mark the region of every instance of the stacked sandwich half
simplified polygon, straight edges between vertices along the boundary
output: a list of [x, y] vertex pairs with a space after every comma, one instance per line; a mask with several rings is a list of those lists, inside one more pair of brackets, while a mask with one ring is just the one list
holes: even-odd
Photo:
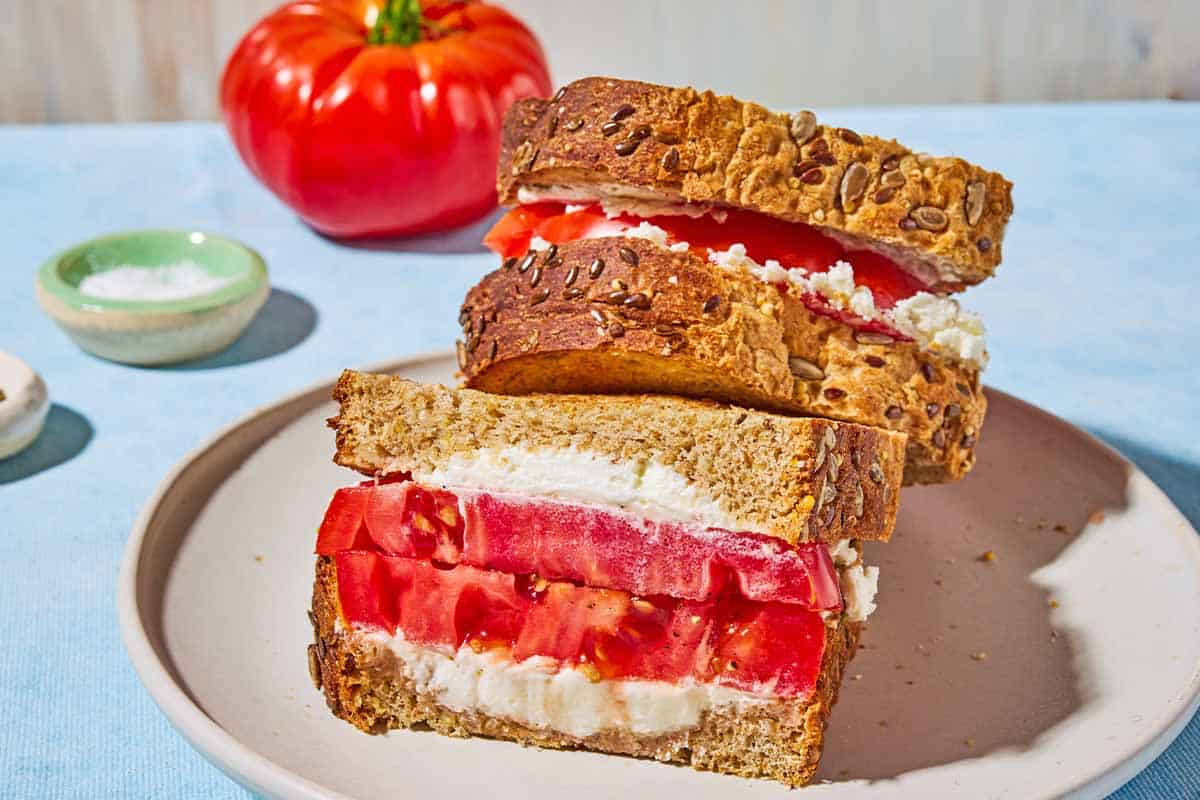
[[819, 761], [824, 725], [863, 623], [873, 609], [878, 569], [864, 564], [860, 542], [890, 537], [902, 483], [954, 481], [969, 471], [986, 406], [978, 376], [986, 361], [980, 322], [948, 295], [992, 273], [1011, 206], [1007, 181], [957, 159], [917, 156], [897, 144], [709, 93], [599, 78], [572, 83], [551, 99], [519, 102], [508, 115], [499, 166], [500, 198], [514, 207], [486, 237], [504, 263], [471, 290], [461, 310], [460, 364], [468, 387], [457, 390], [347, 371], [337, 386], [337, 461], [370, 479], [336, 492], [318, 534], [310, 666], [333, 712], [369, 732], [425, 724], [443, 733], [630, 754], [799, 785], [810, 779]]

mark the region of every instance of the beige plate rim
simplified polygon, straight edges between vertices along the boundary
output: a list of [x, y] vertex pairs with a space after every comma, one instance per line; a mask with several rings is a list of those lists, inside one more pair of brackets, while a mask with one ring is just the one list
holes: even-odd
[[[169, 720], [204, 757], [246, 787], [269, 797], [296, 798], [347, 798], [273, 762], [240, 741], [207, 716], [172, 675], [146, 628], [145, 615], [153, 611], [144, 606], [141, 588], [147, 577], [141, 565], [145, 540], [164, 502], [189, 466], [221, 444], [236, 431], [260, 417], [292, 404], [300, 406], [296, 417], [327, 398], [337, 377], [316, 382], [253, 410], [215, 432], [181, 459], [165, 476], [138, 515], [126, 545], [118, 578], [117, 597], [118, 619], [124, 645], [139, 678]], [[1065, 776], [1047, 776], [1045, 797], [1103, 797], [1133, 777], [1163, 751], [1184, 728], [1200, 704], [1200, 664], [1185, 687], [1174, 695], [1171, 707], [1174, 713], [1117, 752], [1104, 754], [1086, 770], [1076, 770]], [[1179, 536], [1192, 558], [1191, 568], [1200, 574], [1200, 536], [1165, 494], [1151, 483], [1151, 487], [1168, 513], [1175, 515], [1182, 524], [1171, 526], [1172, 534]], [[1031, 404], [989, 387], [989, 392], [1017, 405], [1025, 412], [1068, 428], [1120, 459], [1133, 474], [1142, 475], [1140, 470], [1102, 441]], [[453, 359], [453, 353], [437, 351], [365, 366], [366, 371], [390, 372], [421, 367]]]

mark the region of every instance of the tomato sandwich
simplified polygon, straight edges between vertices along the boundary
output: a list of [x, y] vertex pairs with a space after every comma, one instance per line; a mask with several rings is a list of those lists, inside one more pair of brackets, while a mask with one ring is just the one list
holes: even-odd
[[459, 359], [467, 386], [493, 392], [659, 393], [701, 397], [784, 413], [815, 415], [907, 433], [906, 484], [957, 480], [970, 470], [986, 407], [979, 376], [988, 361], [981, 319], [960, 307], [953, 294], [990, 276], [999, 264], [1004, 230], [1012, 210], [1010, 182], [958, 158], [927, 156], [898, 143], [823, 124], [811, 112], [779, 113], [714, 93], [605, 78], [589, 78], [567, 85], [552, 98], [519, 101], [505, 117], [498, 175], [499, 199], [511, 208], [484, 239], [504, 262], [470, 291], [461, 309]]
[[552, 748], [578, 748], [644, 757], [799, 785], [809, 780], [820, 757], [824, 726], [865, 618], [873, 611], [878, 568], [863, 564], [860, 541], [890, 538], [905, 462], [904, 434], [828, 419], [790, 417], [677, 397], [552, 394], [505, 396], [347, 371], [336, 386], [336, 461], [368, 478], [336, 491], [319, 528], [311, 619], [316, 633], [308, 664], [333, 713], [368, 732], [425, 725], [443, 734], [492, 737]]

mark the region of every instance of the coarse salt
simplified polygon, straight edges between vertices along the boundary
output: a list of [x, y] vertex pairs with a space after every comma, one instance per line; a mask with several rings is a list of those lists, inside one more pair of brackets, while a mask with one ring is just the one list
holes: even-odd
[[80, 282], [78, 289], [82, 294], [100, 299], [135, 301], [163, 301], [178, 300], [206, 294], [222, 288], [233, 282], [235, 278], [214, 276], [194, 261], [185, 260], [168, 265], [149, 267], [122, 265], [89, 275]]

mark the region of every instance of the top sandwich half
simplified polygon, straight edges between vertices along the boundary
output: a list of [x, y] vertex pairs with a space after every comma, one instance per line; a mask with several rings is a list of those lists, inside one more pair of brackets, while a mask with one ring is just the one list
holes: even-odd
[[572, 83], [547, 100], [522, 100], [506, 116], [498, 173], [500, 201], [514, 206], [484, 240], [505, 261], [468, 293], [461, 310], [460, 364], [468, 386], [494, 392], [659, 393], [708, 398], [773, 411], [819, 416], [895, 430], [909, 436], [905, 483], [956, 480], [970, 469], [987, 404], [978, 378], [987, 360], [980, 317], [962, 309], [952, 294], [991, 275], [999, 261], [1004, 228], [1012, 208], [1008, 180], [959, 159], [917, 155], [898, 143], [823, 125], [809, 112], [785, 114], [710, 92], [591, 77]]

